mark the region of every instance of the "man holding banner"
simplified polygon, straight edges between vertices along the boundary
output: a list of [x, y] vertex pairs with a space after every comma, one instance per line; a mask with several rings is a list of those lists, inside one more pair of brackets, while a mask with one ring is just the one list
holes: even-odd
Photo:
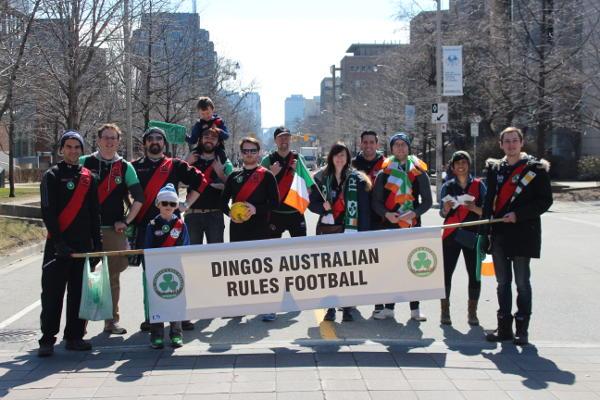
[[[202, 172], [182, 160], [165, 156], [164, 152], [167, 142], [165, 133], [161, 128], [152, 127], [146, 130], [142, 138], [146, 155], [132, 163], [137, 173], [141, 185], [144, 189], [144, 202], [135, 220], [136, 228], [136, 248], [144, 248], [145, 231], [149, 222], [158, 215], [159, 211], [155, 203], [156, 197], [161, 188], [170, 182], [177, 189], [180, 183], [186, 184], [191, 189], [183, 205], [184, 209], [196, 201], [208, 184]], [[148, 331], [150, 327], [146, 314], [146, 319], [140, 326], [141, 331]], [[188, 321], [184, 321], [183, 330], [190, 330], [195, 327]]]
[[[523, 134], [519, 128], [510, 127], [503, 130], [500, 135], [500, 146], [506, 156], [500, 160], [488, 159], [486, 165], [486, 181], [488, 189], [483, 208], [483, 218], [502, 218], [504, 223], [482, 227], [483, 238], [480, 242], [483, 249], [492, 254], [497, 282], [497, 294], [499, 306], [497, 314], [498, 329], [486, 336], [486, 340], [496, 342], [514, 339], [516, 345], [528, 345], [528, 329], [532, 307], [532, 294], [530, 280], [530, 258], [539, 258], [541, 246], [541, 215], [549, 209], [553, 202], [550, 181], [548, 173], [550, 165], [546, 160], [539, 160], [521, 151], [523, 146]], [[517, 311], [514, 316], [516, 332], [513, 336], [511, 308], [512, 304], [512, 282], [513, 270], [517, 289]]]
[[[393, 155], [385, 160], [382, 171], [378, 174], [375, 182], [372, 203], [373, 210], [382, 218], [382, 229], [400, 229], [420, 226], [420, 216], [432, 207], [432, 199], [430, 182], [427, 173], [427, 165], [415, 156], [410, 154], [410, 138], [405, 132], [399, 132], [390, 137], [390, 148]], [[375, 319], [394, 318], [394, 303], [382, 305], [376, 305], [373, 315]], [[425, 321], [426, 317], [421, 314], [418, 301], [410, 301], [411, 318], [417, 321]]]
[[[240, 153], [242, 154], [243, 168], [235, 171], [228, 176], [221, 200], [222, 210], [231, 217], [230, 230], [230, 242], [267, 239], [271, 237], [268, 224], [270, 212], [279, 206], [279, 196], [277, 182], [271, 171], [257, 164], [260, 150], [260, 143], [255, 138], [246, 137], [241, 140], [240, 147]], [[230, 210], [229, 203], [231, 199], [233, 203]]]
[[79, 158], [82, 154], [84, 146], [82, 137], [76, 131], [68, 131], [61, 137], [59, 149], [63, 156], [63, 160], [45, 172], [40, 187], [42, 216], [48, 232], [48, 237], [45, 245], [42, 269], [42, 286], [41, 301], [42, 309], [40, 317], [42, 337], [39, 341], [38, 357], [47, 357], [53, 355], [56, 335], [59, 331], [65, 287], [67, 292], [66, 324], [64, 334], [67, 350], [86, 351], [92, 348], [91, 344], [83, 339], [86, 321], [79, 318], [84, 263], [84, 259], [71, 258], [72, 253], [81, 252], [102, 251], [100, 227], [100, 215], [98, 206], [97, 187], [91, 171], [79, 165]]
[[[97, 130], [97, 139], [98, 151], [80, 158], [79, 163], [91, 171], [98, 177], [98, 195], [104, 251], [114, 251], [127, 249], [127, 239], [125, 235], [125, 230], [134, 220], [144, 201], [144, 194], [135, 170], [132, 165], [117, 154], [121, 137], [121, 130], [116, 124], [104, 124]], [[113, 310], [113, 319], [105, 321], [104, 332], [115, 334], [127, 334], [127, 330], [118, 325], [119, 319], [120, 275], [128, 266], [128, 258], [124, 256], [113, 256], [108, 258], [109, 271]], [[130, 194], [134, 202], [125, 216], [124, 204]]]

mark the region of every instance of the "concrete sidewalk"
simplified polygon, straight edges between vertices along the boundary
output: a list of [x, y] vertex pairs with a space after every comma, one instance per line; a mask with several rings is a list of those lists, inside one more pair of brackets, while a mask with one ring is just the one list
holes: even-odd
[[189, 344], [178, 350], [151, 350], [147, 347], [125, 348], [102, 348], [88, 354], [67, 352], [57, 347], [57, 355], [48, 359], [38, 359], [34, 353], [0, 354], [0, 397], [7, 399], [169, 399], [173, 400], [224, 399], [483, 399], [600, 399], [600, 346], [555, 347], [550, 345], [519, 348], [509, 344], [497, 346], [484, 342], [462, 344], [425, 341], [377, 343], [373, 342], [321, 341], [299, 343], [274, 343], [268, 347], [244, 346], [211, 347]]

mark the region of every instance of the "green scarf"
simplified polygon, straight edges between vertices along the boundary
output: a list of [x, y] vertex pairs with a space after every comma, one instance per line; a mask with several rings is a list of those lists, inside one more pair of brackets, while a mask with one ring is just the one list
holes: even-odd
[[[343, 183], [345, 212], [344, 213], [344, 222], [345, 232], [352, 233], [357, 232], [358, 228], [358, 192], [359, 178], [355, 171], [349, 171], [346, 179]], [[325, 181], [325, 185], [322, 185], [322, 190], [328, 202], [333, 206], [333, 202], [331, 196], [331, 186], [333, 177], [328, 175]]]

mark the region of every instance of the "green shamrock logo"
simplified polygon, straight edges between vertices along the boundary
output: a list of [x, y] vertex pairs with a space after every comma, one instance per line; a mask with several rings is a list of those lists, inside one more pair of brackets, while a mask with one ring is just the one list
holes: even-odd
[[407, 265], [409, 270], [415, 275], [419, 277], [426, 277], [430, 275], [435, 271], [437, 264], [437, 256], [435, 252], [429, 248], [425, 247], [419, 247], [411, 251], [407, 259]]
[[157, 272], [154, 276], [152, 285], [155, 293], [160, 297], [164, 299], [172, 299], [178, 297], [184, 289], [184, 277], [177, 269], [171, 268], [166, 268]]
[[429, 268], [429, 267], [432, 263], [432, 262], [428, 257], [427, 253], [423, 252], [419, 252], [418, 254], [417, 252], [417, 260], [414, 261], [413, 264], [414, 267], [419, 270]]
[[164, 274], [163, 277], [163, 282], [160, 283], [159, 286], [161, 290], [166, 291], [170, 290], [171, 291], [175, 291], [179, 285], [177, 281], [173, 281], [173, 275], [171, 274]]

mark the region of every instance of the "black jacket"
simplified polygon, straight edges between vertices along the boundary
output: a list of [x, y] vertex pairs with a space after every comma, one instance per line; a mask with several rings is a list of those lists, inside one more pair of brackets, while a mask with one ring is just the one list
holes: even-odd
[[[548, 173], [550, 165], [546, 160], [539, 160], [522, 152], [522, 159], [514, 165], [509, 166], [504, 158], [500, 160], [488, 159], [486, 163], [486, 176], [487, 192], [484, 203], [482, 218], [487, 219], [492, 217], [499, 218], [513, 211], [516, 215], [516, 223], [500, 223], [482, 226], [481, 234], [492, 234], [492, 242], [500, 242], [503, 247], [505, 253], [508, 257], [517, 256], [536, 258], [540, 258], [541, 240], [541, 221], [540, 216], [549, 209], [553, 202], [549, 175]], [[513, 170], [524, 163], [526, 168], [519, 174], [518, 180], [522, 181], [523, 177], [531, 171], [535, 176], [527, 185], [522, 187], [522, 192], [500, 210], [495, 209], [496, 198], [501, 188]]]

